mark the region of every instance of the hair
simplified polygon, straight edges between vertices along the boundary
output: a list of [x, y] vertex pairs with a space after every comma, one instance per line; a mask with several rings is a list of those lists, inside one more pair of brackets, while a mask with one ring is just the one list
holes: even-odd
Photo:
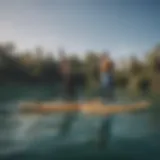
[[110, 52], [104, 52], [101, 54], [101, 58], [110, 58], [109, 53]]

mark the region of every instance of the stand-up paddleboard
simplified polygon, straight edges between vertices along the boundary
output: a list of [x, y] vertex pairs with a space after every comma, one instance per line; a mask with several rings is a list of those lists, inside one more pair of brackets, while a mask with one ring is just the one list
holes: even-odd
[[95, 114], [100, 115], [109, 114], [113, 114], [121, 112], [128, 112], [143, 109], [147, 108], [150, 104], [150, 103], [146, 101], [142, 101], [134, 103], [126, 104], [104, 104], [99, 100], [94, 100], [92, 101], [91, 101], [83, 103], [68, 103], [63, 102], [59, 103], [53, 102], [29, 102], [21, 103], [19, 106], [20, 112], [25, 113], [36, 113], [38, 114], [53, 113], [51, 114], [56, 113], [61, 112], [59, 113], [76, 112], [81, 112], [89, 114]]

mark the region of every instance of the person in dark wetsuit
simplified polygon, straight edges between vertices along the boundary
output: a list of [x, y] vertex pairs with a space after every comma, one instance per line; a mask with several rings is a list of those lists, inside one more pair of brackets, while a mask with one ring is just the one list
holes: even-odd
[[70, 100], [74, 97], [75, 91], [73, 76], [72, 72], [71, 71], [71, 66], [70, 61], [63, 55], [65, 54], [61, 55], [60, 68], [61, 75], [63, 87], [63, 91], [65, 98], [65, 100]]
[[[62, 80], [63, 88], [64, 100], [67, 102], [72, 101], [75, 95], [75, 86], [74, 79], [73, 75], [71, 71], [71, 66], [70, 62], [64, 54], [61, 54], [60, 69]], [[61, 128], [60, 130], [60, 134], [59, 134], [62, 138], [62, 136], [65, 137], [70, 130], [72, 126], [72, 124], [74, 121], [76, 117], [76, 114], [74, 113], [69, 113], [65, 114], [62, 124], [60, 128]]]

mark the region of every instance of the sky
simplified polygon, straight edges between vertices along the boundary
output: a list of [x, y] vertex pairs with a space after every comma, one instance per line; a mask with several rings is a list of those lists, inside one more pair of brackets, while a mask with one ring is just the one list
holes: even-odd
[[144, 55], [146, 52], [160, 42], [160, 2], [153, 0], [0, 0], [0, 42], [13, 41], [20, 50], [31, 49], [37, 46], [43, 46], [46, 51], [51, 51], [56, 55], [58, 48], [63, 48], [70, 53], [76, 53], [80, 56], [84, 56], [85, 52], [91, 50], [99, 52], [105, 51], [109, 51], [114, 58], [118, 59], [125, 56], [129, 56], [133, 54], [140, 56]]

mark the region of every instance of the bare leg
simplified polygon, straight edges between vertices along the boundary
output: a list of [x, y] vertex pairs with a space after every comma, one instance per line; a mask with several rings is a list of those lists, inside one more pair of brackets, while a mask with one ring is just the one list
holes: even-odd
[[105, 118], [102, 123], [102, 125], [99, 131], [98, 146], [101, 148], [106, 148], [106, 146], [108, 146], [110, 138], [110, 136], [111, 132], [110, 134], [111, 126], [111, 117], [105, 117]]
[[[77, 117], [77, 113], [68, 113], [64, 115], [63, 121], [60, 127], [60, 131], [59, 135], [62, 137], [66, 137], [67, 136], [69, 131], [71, 130], [72, 126], [72, 125], [75, 121], [75, 120]], [[72, 81], [68, 83], [72, 83], [70, 84], [66, 84], [65, 89], [65, 98], [66, 102], [69, 101], [73, 100], [74, 95], [75, 95], [73, 86]]]

